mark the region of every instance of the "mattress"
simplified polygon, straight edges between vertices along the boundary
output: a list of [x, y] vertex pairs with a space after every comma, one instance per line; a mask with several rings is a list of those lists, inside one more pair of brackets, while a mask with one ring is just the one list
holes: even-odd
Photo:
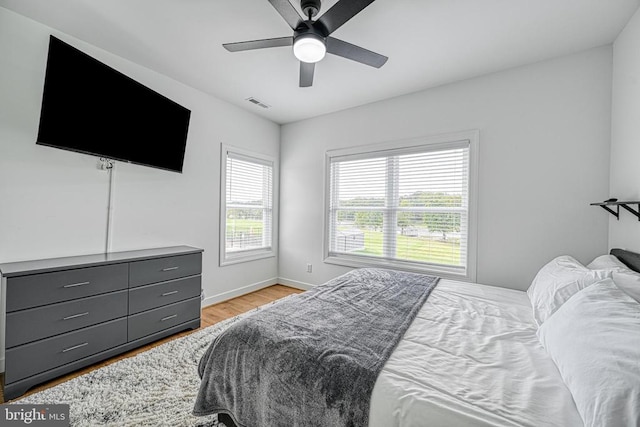
[[555, 365], [537, 339], [530, 303], [525, 292], [482, 285], [441, 279], [385, 365], [376, 382], [371, 397], [369, 427], [414, 426], [559, 426], [566, 427], [583, 425], [569, 390], [565, 386]]

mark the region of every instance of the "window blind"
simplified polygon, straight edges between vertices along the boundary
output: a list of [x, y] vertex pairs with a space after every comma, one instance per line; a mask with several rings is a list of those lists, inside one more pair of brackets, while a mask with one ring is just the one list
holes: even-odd
[[426, 146], [331, 157], [329, 168], [329, 256], [357, 258], [373, 261], [420, 265], [424, 266], [435, 265], [465, 272], [467, 264], [469, 210], [469, 141], [459, 141], [434, 147]]
[[226, 158], [226, 170], [224, 188], [224, 236], [225, 240], [223, 260], [249, 256], [271, 250], [272, 245], [273, 203], [273, 162], [266, 160], [228, 151]]

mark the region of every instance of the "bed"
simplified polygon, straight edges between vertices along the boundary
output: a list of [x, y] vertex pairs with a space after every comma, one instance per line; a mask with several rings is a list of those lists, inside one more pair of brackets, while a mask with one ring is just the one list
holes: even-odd
[[[367, 423], [371, 427], [406, 426], [527, 426], [640, 425], [640, 392], [640, 273], [640, 255], [620, 250], [613, 250], [611, 255], [600, 257], [588, 266], [583, 266], [570, 257], [558, 257], [540, 270], [528, 292], [442, 279], [430, 292], [377, 374], [370, 396]], [[227, 425], [244, 426], [242, 415], [217, 407], [221, 420]], [[603, 346], [593, 348], [593, 339], [582, 339], [589, 334], [580, 327], [594, 329], [603, 328]], [[610, 369], [609, 362], [625, 373], [611, 386], [602, 384], [611, 378], [600, 378]], [[603, 310], [630, 313], [627, 317], [614, 317], [612, 326], [599, 317]], [[321, 419], [299, 424], [288, 419], [277, 425], [334, 425]], [[619, 329], [620, 323], [624, 331], [610, 341], [610, 329]], [[579, 375], [576, 381], [576, 370], [592, 370], [586, 379]], [[625, 281], [627, 293], [618, 294], [620, 286], [613, 283]], [[588, 319], [579, 319], [584, 306], [585, 313], [595, 309]], [[231, 378], [208, 378], [214, 382], [227, 383]], [[620, 353], [610, 349], [621, 341]], [[578, 324], [576, 333], [565, 330]], [[221, 375], [219, 369], [208, 376]], [[610, 361], [606, 352], [615, 353]], [[233, 393], [227, 386], [221, 388]]]

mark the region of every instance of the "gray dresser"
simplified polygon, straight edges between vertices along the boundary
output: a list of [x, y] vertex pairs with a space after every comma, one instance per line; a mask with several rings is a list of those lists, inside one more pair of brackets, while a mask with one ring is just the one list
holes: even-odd
[[185, 246], [0, 264], [5, 308], [4, 353], [5, 357], [4, 400], [16, 398], [35, 385], [183, 330], [200, 327], [201, 275], [202, 249]]

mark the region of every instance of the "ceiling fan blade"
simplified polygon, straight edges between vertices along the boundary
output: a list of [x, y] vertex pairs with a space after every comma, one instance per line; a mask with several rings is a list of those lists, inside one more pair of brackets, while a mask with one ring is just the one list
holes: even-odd
[[319, 18], [318, 20], [326, 29], [328, 34], [332, 33], [372, 3], [375, 0], [340, 0]]
[[300, 76], [299, 87], [311, 87], [313, 82], [314, 73], [315, 67], [315, 63], [308, 63], [300, 61]]
[[379, 54], [341, 40], [333, 37], [327, 37], [326, 42], [327, 52], [339, 56], [358, 62], [377, 68], [381, 67], [387, 62], [388, 57]]
[[292, 4], [287, 0], [269, 0], [270, 3], [289, 25], [294, 30], [304, 21]]
[[224, 48], [231, 52], [235, 52], [242, 51], [275, 47], [292, 46], [293, 44], [293, 36], [284, 37], [256, 40], [222, 44]]

